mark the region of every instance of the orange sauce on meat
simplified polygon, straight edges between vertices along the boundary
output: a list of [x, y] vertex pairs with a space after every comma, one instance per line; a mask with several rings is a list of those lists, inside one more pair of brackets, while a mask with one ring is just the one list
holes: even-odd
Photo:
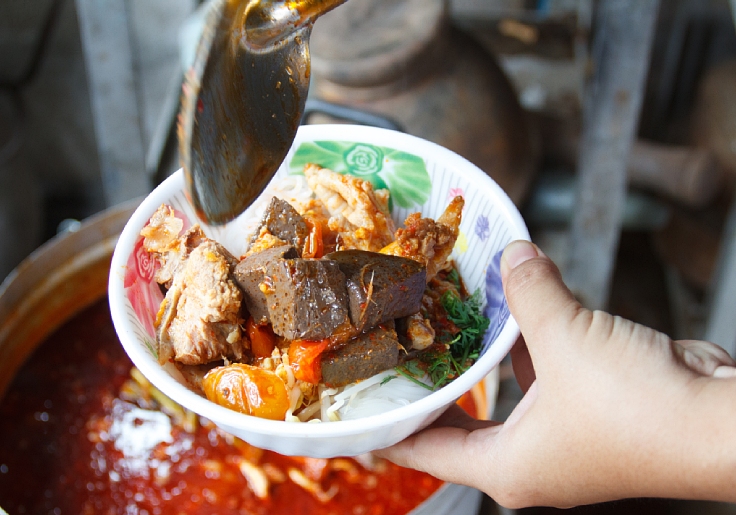
[[[73, 318], [46, 340], [18, 373], [0, 405], [0, 506], [13, 515], [47, 513], [62, 514], [179, 514], [360, 515], [396, 515], [408, 513], [438, 489], [443, 482], [431, 476], [377, 459], [367, 468], [356, 459], [318, 460], [283, 456], [249, 446], [204, 421], [188, 432], [161, 411], [136, 411], [136, 406], [121, 394], [133, 366], [117, 341], [105, 298]], [[256, 464], [269, 475], [268, 497], [259, 499], [240, 467], [243, 460]], [[288, 477], [294, 470], [314, 480], [324, 495], [320, 500]], [[471, 397], [467, 395], [461, 403], [474, 415], [475, 408]]]

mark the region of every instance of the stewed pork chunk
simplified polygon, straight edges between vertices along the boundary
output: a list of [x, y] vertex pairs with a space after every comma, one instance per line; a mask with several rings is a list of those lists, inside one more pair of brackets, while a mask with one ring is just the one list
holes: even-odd
[[144, 246], [158, 259], [162, 266], [156, 276], [157, 282], [169, 286], [156, 319], [156, 330], [159, 362], [164, 363], [173, 359], [183, 364], [192, 365], [204, 364], [225, 358], [240, 359], [243, 354], [243, 338], [240, 327], [242, 320], [240, 316], [242, 293], [230, 277], [237, 261], [221, 244], [207, 238], [196, 225], [178, 237], [173, 231], [178, 226], [167, 217], [174, 217], [173, 210], [167, 213], [163, 206], [152, 219], [159, 220], [145, 235]]

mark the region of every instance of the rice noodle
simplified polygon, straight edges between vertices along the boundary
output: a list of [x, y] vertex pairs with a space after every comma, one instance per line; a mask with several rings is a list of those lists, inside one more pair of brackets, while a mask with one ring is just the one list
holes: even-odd
[[320, 411], [321, 407], [321, 402], [316, 402], [306, 407], [298, 413], [297, 417], [299, 421], [304, 422], [308, 421], [316, 414]]
[[431, 390], [421, 386], [399, 374], [394, 370], [389, 370], [375, 375], [365, 380], [352, 384], [340, 389], [321, 388], [319, 401], [320, 405], [320, 417], [323, 422], [342, 420], [350, 420], [383, 413], [399, 407], [405, 406], [430, 394]]
[[325, 421], [329, 421], [327, 410], [332, 404], [332, 397], [340, 390], [332, 388], [329, 388], [321, 384], [318, 389], [319, 393], [320, 415], [320, 420]]

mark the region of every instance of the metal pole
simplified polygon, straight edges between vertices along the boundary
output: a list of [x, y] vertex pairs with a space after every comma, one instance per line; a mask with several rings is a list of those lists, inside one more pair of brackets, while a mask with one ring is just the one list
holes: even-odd
[[711, 290], [710, 309], [706, 325], [704, 339], [720, 345], [732, 356], [736, 356], [736, 205], [732, 205], [727, 220], [726, 226], [721, 239], [721, 248], [716, 270], [711, 281]]
[[571, 254], [565, 276], [568, 283], [584, 305], [592, 309], [604, 309], [607, 304], [618, 245], [627, 184], [626, 171], [629, 153], [636, 134], [640, 109], [642, 103], [658, 8], [660, 0], [601, 0], [596, 7], [593, 43], [591, 56], [595, 71], [587, 88], [584, 109], [582, 138], [578, 159], [577, 207], [571, 225]]
[[88, 83], [104, 191], [107, 205], [114, 205], [129, 199], [147, 194], [153, 186], [145, 171], [145, 150], [134, 53], [131, 43], [131, 29], [126, 0], [76, 0], [77, 11], [88, 79]]
[[[736, 356], [736, 204], [732, 204], [726, 221], [726, 225], [721, 238], [721, 247], [716, 269], [711, 284], [710, 310], [706, 324], [704, 339], [720, 345], [732, 356]], [[730, 0], [731, 10], [736, 23], [736, 0]]]

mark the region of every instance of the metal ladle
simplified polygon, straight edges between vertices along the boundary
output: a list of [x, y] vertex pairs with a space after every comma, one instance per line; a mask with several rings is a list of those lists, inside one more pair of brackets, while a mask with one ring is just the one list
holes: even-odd
[[231, 220], [243, 212], [264, 189], [284, 159], [293, 141], [304, 111], [310, 77], [309, 38], [315, 19], [347, 0], [215, 0], [210, 9], [192, 67], [185, 74], [178, 127], [179, 149], [190, 200], [200, 218], [209, 224], [221, 224]]

